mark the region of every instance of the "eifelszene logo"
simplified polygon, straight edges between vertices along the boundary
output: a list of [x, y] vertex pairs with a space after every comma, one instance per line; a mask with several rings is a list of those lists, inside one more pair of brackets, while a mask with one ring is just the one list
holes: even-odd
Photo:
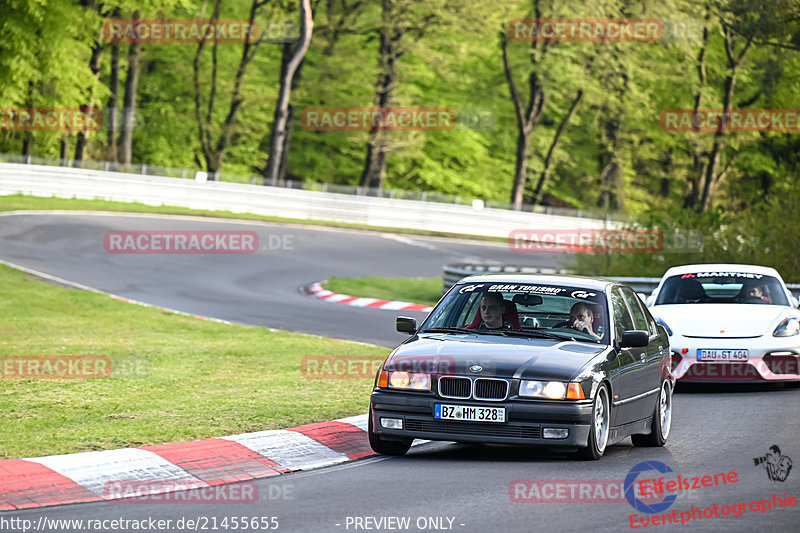
[[638, 498], [634, 492], [634, 485], [640, 473], [653, 470], [663, 474], [674, 471], [667, 465], [657, 461], [646, 461], [638, 464], [631, 469], [627, 475], [624, 482], [624, 494], [627, 501], [632, 506], [638, 511], [653, 514], [658, 513], [667, 509], [674, 503], [677, 498], [677, 494], [670, 494], [665, 496], [660, 502], [654, 503], [647, 503]]
[[773, 445], [769, 449], [765, 456], [754, 458], [754, 466], [763, 465], [770, 480], [784, 482], [788, 476], [792, 466], [792, 461], [788, 456], [782, 455], [780, 449], [777, 445]]

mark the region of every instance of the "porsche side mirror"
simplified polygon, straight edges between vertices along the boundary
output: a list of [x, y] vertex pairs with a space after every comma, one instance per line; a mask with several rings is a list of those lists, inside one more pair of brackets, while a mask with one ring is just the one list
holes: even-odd
[[416, 319], [407, 317], [397, 317], [396, 322], [396, 331], [403, 333], [412, 334], [416, 333], [417, 327]]
[[638, 330], [633, 330], [631, 331], [625, 331], [622, 336], [621, 342], [620, 344], [622, 348], [631, 347], [646, 347], [649, 343], [649, 332]]

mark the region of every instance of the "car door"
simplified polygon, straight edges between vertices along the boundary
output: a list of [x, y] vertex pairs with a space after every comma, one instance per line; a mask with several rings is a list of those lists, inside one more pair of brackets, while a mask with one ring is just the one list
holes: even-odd
[[632, 315], [634, 327], [638, 330], [647, 331], [649, 335], [649, 345], [643, 349], [643, 355], [641, 375], [641, 393], [647, 395], [642, 398], [643, 407], [642, 418], [650, 416], [654, 408], [655, 396], [661, 384], [661, 369], [662, 361], [668, 353], [669, 346], [659, 335], [655, 322], [644, 308], [643, 303], [630, 287], [622, 287], [621, 289]]
[[[627, 347], [620, 349], [612, 367], [615, 378], [612, 384], [613, 425], [618, 426], [634, 422], [642, 418], [642, 414], [644, 410], [641, 396], [644, 392], [643, 373], [645, 354], [645, 348]], [[621, 340], [623, 332], [635, 329], [633, 320], [630, 310], [619, 286], [611, 288], [610, 299], [616, 339]]]

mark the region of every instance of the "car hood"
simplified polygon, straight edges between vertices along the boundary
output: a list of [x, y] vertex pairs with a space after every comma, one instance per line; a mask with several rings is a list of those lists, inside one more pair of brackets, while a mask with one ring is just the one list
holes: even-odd
[[385, 369], [415, 372], [528, 379], [551, 379], [568, 380], [572, 378], [596, 356], [610, 347], [604, 345], [543, 339], [502, 337], [473, 335], [449, 335], [438, 334], [420, 336], [397, 348], [385, 365]]
[[662, 319], [677, 334], [693, 337], [735, 338], [740, 337], [756, 337], [772, 333], [786, 313], [788, 308], [781, 306], [754, 304], [701, 304], [692, 304], [659, 305], [650, 309], [653, 315]]

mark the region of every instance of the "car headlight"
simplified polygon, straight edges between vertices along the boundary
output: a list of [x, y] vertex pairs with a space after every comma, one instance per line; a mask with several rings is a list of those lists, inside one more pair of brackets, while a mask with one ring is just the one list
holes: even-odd
[[788, 317], [782, 321], [774, 331], [773, 336], [780, 337], [785, 337], [797, 335], [800, 331], [800, 318], [794, 317]]
[[519, 396], [523, 397], [542, 398], [558, 400], [565, 399], [567, 391], [567, 384], [559, 381], [549, 381], [549, 382], [529, 380], [521, 380], [520, 387]]
[[430, 390], [430, 382], [431, 384], [430, 374], [422, 373], [412, 373], [401, 371], [390, 371], [388, 374], [388, 387], [398, 389], [425, 390]]
[[656, 318], [656, 323], [664, 327], [669, 337], [673, 336], [673, 332], [671, 329], [664, 320], [660, 318]]

